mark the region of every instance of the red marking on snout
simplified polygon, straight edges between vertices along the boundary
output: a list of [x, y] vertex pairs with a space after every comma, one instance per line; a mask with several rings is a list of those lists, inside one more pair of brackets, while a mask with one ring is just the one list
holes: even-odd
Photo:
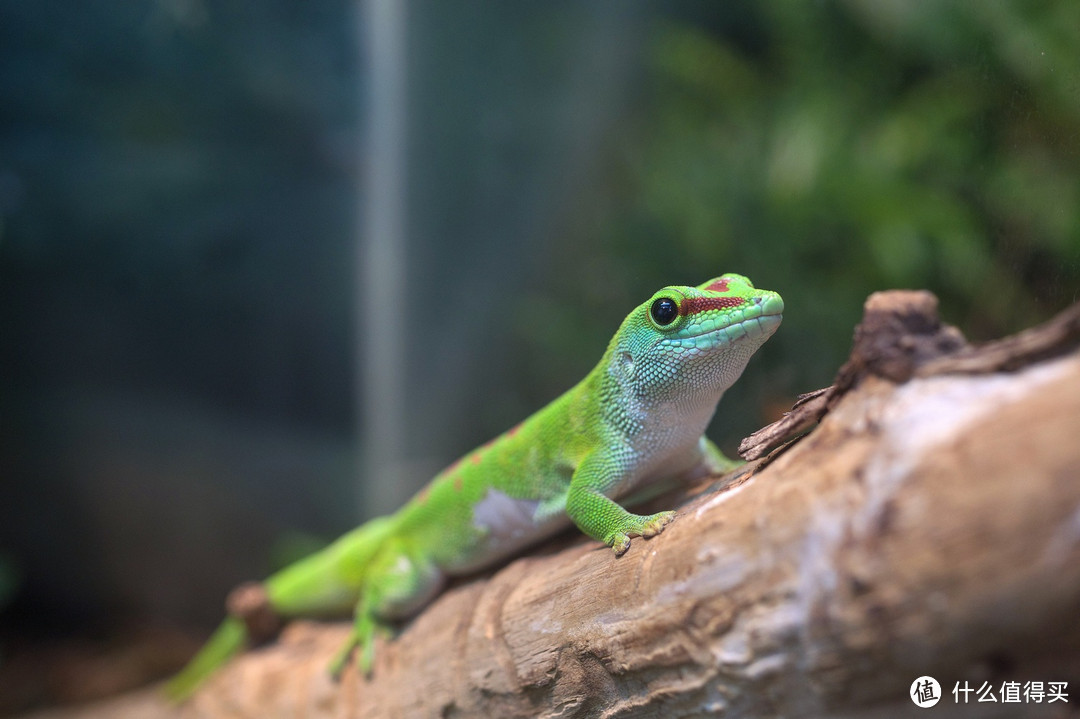
[[717, 298], [703, 297], [687, 298], [680, 306], [680, 315], [689, 315], [710, 310], [731, 308], [740, 306], [748, 301], [738, 297], [723, 297]]
[[724, 292], [728, 291], [728, 280], [724, 278], [719, 278], [704, 289], [716, 292]]

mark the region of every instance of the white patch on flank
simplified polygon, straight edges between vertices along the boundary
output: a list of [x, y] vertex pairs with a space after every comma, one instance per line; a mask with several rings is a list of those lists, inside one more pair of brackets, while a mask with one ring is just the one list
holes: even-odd
[[491, 538], [518, 539], [535, 534], [536, 524], [534, 517], [540, 502], [536, 500], [515, 499], [495, 489], [488, 489], [487, 495], [473, 507], [473, 525], [478, 529], [488, 532]]
[[458, 561], [445, 563], [442, 568], [454, 575], [465, 574], [488, 566], [501, 559], [515, 555], [528, 546], [552, 534], [571, 523], [561, 509], [566, 497], [552, 498], [542, 503], [538, 500], [514, 498], [496, 489], [489, 488], [483, 498], [473, 507], [472, 526], [481, 533], [477, 545]]

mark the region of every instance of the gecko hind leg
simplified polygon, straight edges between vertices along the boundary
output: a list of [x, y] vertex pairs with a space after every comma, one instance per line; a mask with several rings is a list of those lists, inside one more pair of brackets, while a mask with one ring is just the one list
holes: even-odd
[[375, 557], [364, 578], [364, 586], [356, 608], [352, 632], [329, 664], [329, 672], [334, 679], [339, 679], [355, 650], [359, 648], [357, 667], [364, 676], [370, 676], [374, 662], [376, 639], [392, 636], [391, 622], [410, 617], [426, 605], [440, 590], [444, 582], [443, 572], [430, 562], [391, 543]]
[[704, 460], [705, 465], [712, 474], [724, 474], [745, 464], [744, 460], [738, 459], [730, 459], [710, 440], [703, 436], [699, 444]]
[[365, 676], [370, 676], [375, 654], [375, 644], [377, 637], [388, 638], [393, 634], [390, 626], [378, 620], [368, 608], [362, 600], [358, 605], [353, 629], [346, 641], [334, 656], [329, 665], [328, 670], [334, 681], [339, 680], [355, 649], [360, 648], [357, 663], [358, 670]]

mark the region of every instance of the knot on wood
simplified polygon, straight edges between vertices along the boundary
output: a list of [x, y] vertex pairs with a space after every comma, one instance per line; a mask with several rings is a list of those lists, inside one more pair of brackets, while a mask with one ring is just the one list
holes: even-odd
[[272, 607], [264, 585], [258, 582], [247, 582], [237, 587], [230, 592], [226, 600], [226, 609], [229, 614], [243, 620], [252, 641], [257, 643], [266, 641], [274, 637], [281, 627], [281, 620]]
[[865, 303], [863, 320], [855, 329], [852, 351], [848, 361], [840, 370], [836, 379], [837, 397], [856, 384], [863, 375], [870, 374], [898, 383], [908, 381], [919, 366], [933, 359], [956, 352], [968, 344], [957, 328], [942, 323], [937, 315], [938, 301], [935, 295], [925, 290], [895, 290], [871, 294]]

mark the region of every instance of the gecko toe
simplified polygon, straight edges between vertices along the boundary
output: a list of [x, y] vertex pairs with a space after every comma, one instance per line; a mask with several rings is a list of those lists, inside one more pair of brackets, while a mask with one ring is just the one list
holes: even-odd
[[670, 524], [675, 518], [675, 511], [666, 511], [655, 514], [649, 517], [644, 524], [641, 533], [642, 537], [652, 537], [661, 533], [666, 525]]

